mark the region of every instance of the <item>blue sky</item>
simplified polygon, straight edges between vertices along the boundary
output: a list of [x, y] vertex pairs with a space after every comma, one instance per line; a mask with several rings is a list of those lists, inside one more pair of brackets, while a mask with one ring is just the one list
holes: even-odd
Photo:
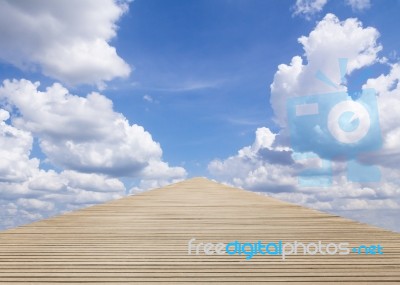
[[[393, 107], [397, 103], [400, 43], [398, 34], [400, 1], [332, 0], [265, 1], [257, 0], [180, 0], [90, 1], [71, 3], [67, 1], [52, 2], [48, 1], [32, 4], [2, 0], [0, 4], [0, 37], [0, 80], [0, 107], [4, 130], [2, 140], [4, 163], [0, 167], [0, 194], [2, 229], [49, 216], [195, 176], [204, 176], [285, 200], [396, 230], [400, 229], [396, 216], [400, 208], [400, 196], [398, 192], [397, 161], [397, 115]], [[340, 86], [350, 91], [360, 90], [362, 85], [376, 89], [380, 106], [383, 146], [381, 151], [359, 158], [366, 163], [380, 166], [384, 175], [382, 181], [371, 185], [346, 181], [344, 161], [340, 159], [334, 162], [334, 183], [331, 189], [302, 189], [296, 181], [299, 169], [304, 167], [293, 160], [284, 106], [288, 97], [333, 92], [315, 79], [315, 70], [322, 70], [335, 81], [337, 77], [337, 58], [346, 57], [349, 61], [346, 86]]]

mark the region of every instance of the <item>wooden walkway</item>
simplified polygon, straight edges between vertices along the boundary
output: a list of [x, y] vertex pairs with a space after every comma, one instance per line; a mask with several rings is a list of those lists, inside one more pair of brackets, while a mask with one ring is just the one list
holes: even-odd
[[[183, 182], [70, 213], [0, 233], [0, 284], [150, 284], [154, 283], [175, 284], [222, 284], [226, 283], [249, 284], [338, 284], [400, 284], [400, 234], [395, 233], [245, 191], [218, 184], [202, 178], [195, 178]], [[284, 262], [280, 256], [268, 255], [258, 255], [247, 261], [243, 255], [188, 255], [188, 240], [196, 238], [195, 244], [202, 242], [258, 241], [309, 242], [349, 242], [351, 246], [379, 244], [384, 248], [383, 255], [360, 255], [353, 253], [346, 255], [323, 255], [305, 256], [301, 254], [288, 256]]]

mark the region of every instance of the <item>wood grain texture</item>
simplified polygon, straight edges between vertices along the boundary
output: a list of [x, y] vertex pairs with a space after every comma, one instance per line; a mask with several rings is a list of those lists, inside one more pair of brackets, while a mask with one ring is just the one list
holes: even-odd
[[[253, 193], [219, 184], [202, 178], [195, 178], [183, 182], [59, 216], [0, 233], [0, 284], [168, 284], [222, 284], [226, 283], [247, 284], [337, 284], [400, 284], [400, 234], [395, 233]], [[312, 256], [292, 255], [282, 261], [280, 256], [258, 255], [249, 260], [240, 255], [188, 255], [188, 240], [196, 237], [196, 242], [265, 241], [299, 241], [304, 243], [318, 241], [327, 242], [349, 242], [350, 246], [380, 243], [384, 248], [384, 255], [316, 255]]]

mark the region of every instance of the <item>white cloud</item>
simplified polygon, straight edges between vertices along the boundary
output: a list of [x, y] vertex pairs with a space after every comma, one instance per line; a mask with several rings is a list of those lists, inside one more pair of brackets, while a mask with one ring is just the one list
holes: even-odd
[[345, 0], [346, 5], [349, 5], [352, 9], [354, 11], [362, 11], [367, 9], [371, 7], [371, 5], [370, 0]]
[[289, 65], [285, 64], [280, 64], [271, 85], [271, 97], [270, 101], [275, 114], [275, 118], [281, 127], [286, 126], [286, 104], [287, 98], [294, 96], [302, 96], [337, 91], [336, 89], [316, 80], [315, 74], [319, 70], [323, 71], [327, 76], [338, 84], [340, 80], [340, 75], [337, 60], [339, 58], [348, 58], [348, 65], [347, 74], [351, 74], [354, 71], [370, 65], [378, 61], [378, 53], [383, 47], [376, 42], [380, 34], [375, 28], [369, 27], [364, 28], [361, 22], [353, 18], [341, 22], [334, 14], [327, 14], [317, 25], [313, 31], [307, 36], [300, 37], [299, 41], [303, 46], [307, 63], [303, 63], [303, 59], [299, 56], [294, 56]]
[[[294, 16], [302, 16], [309, 21], [313, 15], [317, 14], [322, 11], [326, 4], [327, 4], [328, 0], [296, 0], [296, 4], [292, 7]], [[345, 0], [345, 4], [351, 7], [353, 11], [358, 12], [363, 11], [370, 8], [371, 6], [370, 0]]]
[[141, 192], [145, 190], [157, 188], [165, 186], [172, 183], [176, 183], [182, 181], [186, 176], [186, 172], [184, 168], [178, 167], [171, 168], [168, 163], [158, 160], [151, 160], [148, 166], [142, 170], [140, 174], [141, 180], [139, 185], [134, 187], [130, 189], [130, 193]]
[[162, 172], [163, 176], [184, 177], [186, 173], [181, 167], [169, 167], [161, 161], [162, 151], [160, 145], [152, 139], [151, 135], [142, 127], [135, 124], [131, 125], [123, 115], [114, 111], [112, 101], [97, 93], [91, 93], [86, 98], [70, 94], [67, 89], [58, 84], [54, 84], [43, 92], [38, 90], [39, 84], [24, 80], [16, 80], [10, 81], [6, 80], [0, 90], [0, 98], [4, 98], [7, 102], [17, 108], [21, 116], [12, 117], [13, 125], [23, 130], [31, 132], [39, 138], [41, 148], [51, 162], [64, 168], [86, 173], [101, 173], [114, 176], [126, 176], [135, 177], [152, 172], [158, 173]]
[[[209, 163], [209, 172], [217, 179], [236, 186], [263, 192], [280, 199], [314, 208], [342, 214], [348, 217], [359, 218], [355, 211], [371, 210], [378, 214], [389, 209], [400, 210], [400, 193], [399, 189], [400, 179], [397, 168], [399, 164], [400, 129], [398, 125], [400, 118], [394, 107], [399, 105], [400, 91], [400, 68], [397, 63], [391, 66], [391, 73], [367, 81], [363, 88], [375, 88], [379, 95], [378, 102], [384, 146], [382, 150], [363, 158], [370, 163], [381, 165], [382, 182], [372, 185], [348, 181], [346, 173], [346, 161], [333, 161], [333, 182], [330, 188], [306, 188], [299, 185], [297, 179], [299, 173], [306, 165], [301, 161], [293, 161], [289, 143], [286, 113], [286, 101], [292, 96], [300, 96], [334, 92], [338, 90], [328, 86], [316, 79], [317, 70], [321, 70], [338, 85], [339, 90], [346, 90], [345, 82], [341, 84], [337, 58], [348, 58], [347, 76], [356, 70], [364, 68], [381, 61], [378, 57], [378, 52], [383, 48], [377, 42], [379, 35], [378, 31], [371, 27], [363, 27], [361, 22], [356, 19], [341, 21], [334, 15], [328, 13], [310, 34], [299, 39], [305, 51], [304, 59], [300, 56], [294, 56], [289, 65], [283, 64], [279, 65], [271, 87], [271, 104], [277, 121], [282, 128], [278, 135], [265, 128], [257, 129], [255, 141], [252, 146], [242, 148], [237, 154], [222, 160], [215, 160]], [[388, 223], [391, 229], [400, 230], [399, 221]], [[371, 217], [367, 220], [376, 224], [377, 220]]]
[[29, 157], [32, 146], [33, 138], [29, 132], [17, 129], [9, 125], [5, 122], [9, 117], [9, 113], [3, 109], [0, 109], [0, 158], [1, 156], [0, 165], [0, 182], [14, 182], [23, 181], [27, 179], [39, 165], [39, 161], [36, 159], [30, 159]]
[[395, 106], [399, 106], [400, 102], [400, 63], [391, 65], [389, 73], [385, 75], [383, 74], [376, 78], [368, 79], [367, 83], [362, 87], [367, 88], [373, 88], [377, 93], [378, 97], [377, 98], [380, 125], [383, 141], [383, 146], [379, 151], [369, 154], [363, 156], [363, 159], [370, 163], [382, 165], [389, 168], [399, 169], [400, 165], [400, 128], [399, 124], [400, 118], [400, 114], [396, 111]]
[[0, 228], [11, 227], [36, 220], [68, 210], [121, 197], [125, 192], [125, 186], [118, 179], [106, 177], [105, 175], [79, 173], [72, 171], [63, 171], [59, 174], [53, 170], [46, 171], [39, 168], [39, 158], [30, 158], [33, 141], [32, 135], [28, 132], [17, 128], [8, 124], [9, 113], [0, 108], [0, 154], [2, 158], [0, 164]]
[[[295, 176], [296, 171], [291, 164], [295, 163], [291, 157], [291, 151], [286, 148], [282, 148], [274, 145], [276, 135], [271, 132], [268, 128], [259, 128], [256, 132], [256, 137], [254, 143], [250, 146], [245, 147], [238, 151], [237, 155], [232, 156], [224, 160], [214, 160], [209, 163], [208, 169], [211, 174], [224, 182], [248, 189], [269, 191], [273, 192], [290, 191], [294, 190], [297, 180]], [[274, 158], [272, 163], [267, 160], [270, 158]]]
[[34, 199], [32, 198], [28, 199], [24, 198], [21, 198], [17, 200], [17, 204], [22, 207], [23, 207], [28, 210], [34, 210], [49, 211], [54, 209], [54, 204], [50, 202], [42, 201], [38, 199]]
[[[377, 212], [389, 209], [400, 210], [400, 193], [398, 183], [386, 182], [394, 179], [393, 175], [398, 178], [398, 174], [389, 169], [382, 169], [385, 183], [369, 186], [348, 181], [345, 173], [344, 162], [336, 162], [332, 170], [335, 174], [332, 186], [328, 187], [305, 188], [300, 186], [297, 179], [299, 173], [306, 166], [287, 159], [293, 153], [287, 148], [276, 146], [278, 135], [274, 135], [268, 128], [259, 128], [256, 132], [256, 137], [253, 145], [242, 148], [238, 153], [223, 160], [214, 160], [209, 163], [208, 168], [210, 174], [218, 180], [231, 185], [260, 192], [279, 199], [317, 209], [335, 213], [339, 212], [349, 218], [359, 218], [353, 214], [355, 210], [373, 210]], [[392, 222], [390, 228], [399, 231], [400, 223]], [[376, 219], [370, 218], [372, 222], [376, 224]]]
[[[78, 173], [71, 171], [65, 171], [58, 173], [53, 170], [46, 171], [39, 169], [39, 159], [28, 160], [29, 154], [32, 147], [32, 140], [27, 141], [24, 149], [18, 149], [18, 142], [23, 142], [16, 136], [16, 147], [2, 148], [2, 154], [7, 158], [7, 151], [11, 153], [15, 151], [13, 159], [1, 161], [8, 164], [9, 171], [13, 174], [17, 174], [18, 179], [10, 179], [10, 174], [2, 172], [0, 182], [0, 228], [6, 228], [15, 226], [47, 217], [56, 214], [73, 209], [118, 198], [123, 196], [125, 192], [125, 188], [121, 181], [114, 178], [109, 178], [103, 175]], [[3, 122], [2, 128], [14, 131], [13, 133], [23, 132]], [[4, 146], [4, 141], [10, 140], [8, 137], [0, 136], [0, 144]], [[21, 169], [15, 170], [14, 164], [18, 164]]]
[[29, 178], [27, 185], [28, 188], [35, 191], [41, 191], [49, 193], [55, 193], [65, 191], [67, 187], [68, 180], [62, 177], [57, 173], [53, 170], [46, 171], [38, 171], [33, 175]]
[[117, 179], [95, 174], [85, 174], [69, 171], [65, 171], [58, 173], [52, 170], [47, 171], [36, 169], [26, 181], [10, 182], [0, 182], [0, 195], [2, 198], [0, 201], [0, 228], [4, 228], [13, 227], [64, 212], [123, 197], [125, 193], [125, 186]]
[[322, 11], [323, 8], [326, 4], [328, 0], [296, 0], [296, 2], [293, 8], [294, 10], [293, 15], [299, 15], [303, 16], [307, 19], [308, 19], [313, 15], [317, 13]]
[[117, 54], [116, 49], [109, 44], [110, 40], [116, 36], [116, 23], [128, 9], [128, 1], [98, 0], [81, 1], [77, 0], [65, 0], [57, 1], [45, 0], [28, 3], [21, 1], [14, 1], [0, 0], [0, 7], [0, 58], [5, 61], [24, 69], [32, 69], [39, 67], [45, 75], [58, 79], [68, 84], [74, 85], [83, 83], [96, 84], [100, 87], [104, 86], [104, 82], [117, 77], [127, 77], [131, 70], [128, 64]]
[[[121, 197], [126, 193], [125, 185], [117, 178], [124, 176], [137, 178], [139, 184], [134, 190], [144, 190], [151, 187], [156, 187], [181, 180], [187, 175], [183, 167], [171, 167], [162, 160], [162, 149], [142, 127], [134, 124], [130, 125], [127, 119], [121, 114], [114, 111], [112, 102], [101, 94], [93, 93], [84, 98], [71, 94], [59, 84], [55, 84], [43, 91], [38, 91], [39, 83], [33, 83], [27, 80], [6, 80], [0, 88], [0, 102], [4, 109], [0, 109], [0, 154], [2, 158], [0, 162], [0, 228], [11, 227], [53, 215]], [[62, 168], [60, 172], [40, 169], [40, 160], [30, 157], [34, 138], [38, 140], [41, 149], [46, 156], [47, 160]]]
[[75, 189], [80, 189], [88, 191], [112, 193], [113, 192], [122, 193], [125, 191], [125, 187], [121, 181], [117, 179], [113, 178], [108, 178], [104, 176], [96, 174], [90, 173], [91, 174], [85, 173], [80, 173], [72, 171], [63, 171], [60, 176], [68, 181], [68, 187]]
[[[336, 90], [317, 80], [315, 76], [317, 70], [321, 70], [330, 78], [338, 83], [340, 78], [337, 58], [349, 58], [347, 75], [356, 70], [366, 68], [379, 61], [378, 52], [383, 48], [377, 41], [380, 33], [373, 27], [363, 27], [361, 22], [355, 19], [348, 19], [340, 22], [335, 15], [328, 14], [315, 28], [308, 36], [301, 37], [299, 41], [304, 47], [307, 64], [303, 64], [303, 59], [299, 56], [294, 56], [290, 65], [280, 64], [271, 85], [271, 102], [277, 122], [284, 128], [286, 127], [286, 102], [288, 97], [319, 94]], [[361, 159], [366, 162], [392, 168], [398, 168], [400, 159], [399, 147], [400, 143], [400, 129], [398, 125], [400, 118], [399, 113], [394, 111], [392, 107], [400, 104], [400, 74], [400, 64], [392, 64], [388, 74], [369, 79], [363, 88], [374, 88], [377, 93], [378, 110], [383, 142], [383, 148], [379, 151], [362, 155]], [[347, 86], [341, 86], [344, 90]]]

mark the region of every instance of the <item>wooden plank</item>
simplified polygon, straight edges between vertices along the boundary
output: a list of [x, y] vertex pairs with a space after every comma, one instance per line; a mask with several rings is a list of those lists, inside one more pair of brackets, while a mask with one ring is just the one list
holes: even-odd
[[[400, 234], [395, 233], [339, 217], [220, 184], [201, 178], [195, 178], [180, 183], [76, 211], [0, 233], [0, 284], [127, 284], [131, 283], [200, 284], [220, 283], [241, 284], [247, 283], [308, 284], [338, 283], [353, 284], [400, 284]], [[188, 255], [188, 241], [196, 237], [196, 244], [203, 242], [228, 242], [236, 240], [243, 242], [271, 241], [340, 243], [348, 242], [350, 246], [380, 244], [385, 251], [382, 255], [359, 255], [354, 253], [347, 255], [290, 255], [283, 261], [281, 256], [257, 255], [247, 261], [243, 255]]]

